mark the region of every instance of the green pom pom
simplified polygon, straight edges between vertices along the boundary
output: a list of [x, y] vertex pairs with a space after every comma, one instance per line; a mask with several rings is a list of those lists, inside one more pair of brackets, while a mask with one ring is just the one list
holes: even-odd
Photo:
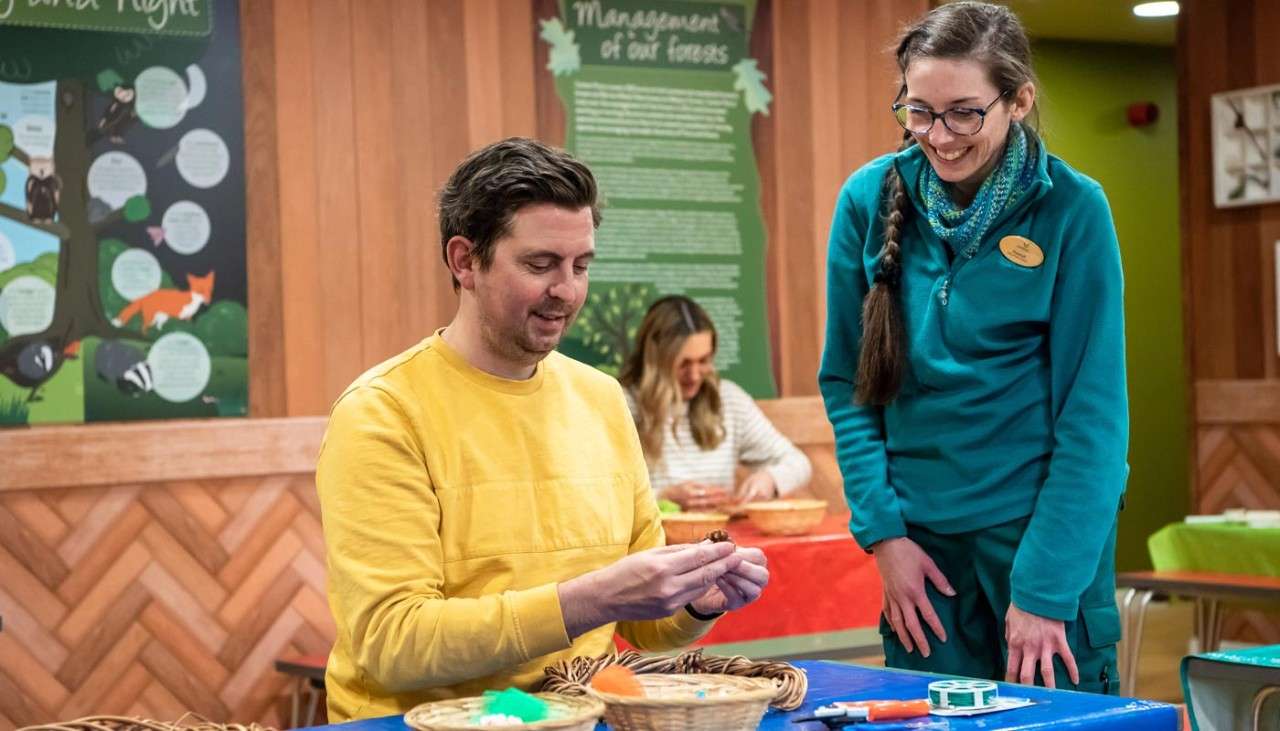
[[11, 128], [4, 125], [0, 125], [0, 162], [6, 160], [12, 153], [14, 145], [14, 136]]
[[111, 92], [115, 87], [124, 83], [124, 79], [113, 69], [106, 69], [97, 74], [97, 81], [99, 89], [104, 92]]
[[660, 513], [664, 514], [677, 513], [683, 512], [681, 506], [676, 502], [666, 499], [660, 499], [658, 502], [658, 506]]
[[524, 723], [531, 723], [546, 720], [549, 714], [549, 709], [546, 702], [534, 696], [515, 688], [509, 688], [502, 691], [484, 691], [485, 707], [485, 714], [497, 714], [517, 717]]
[[144, 196], [139, 195], [131, 197], [127, 200], [124, 208], [124, 219], [132, 224], [143, 220], [150, 216], [151, 208], [148, 199]]

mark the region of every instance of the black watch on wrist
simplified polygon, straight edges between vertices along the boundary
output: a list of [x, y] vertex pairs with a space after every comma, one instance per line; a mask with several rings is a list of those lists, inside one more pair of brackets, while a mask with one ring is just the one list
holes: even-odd
[[714, 613], [709, 615], [698, 612], [692, 605], [691, 603], [687, 603], [684, 608], [686, 612], [694, 618], [700, 621], [711, 621], [721, 616], [725, 613], [723, 612]]

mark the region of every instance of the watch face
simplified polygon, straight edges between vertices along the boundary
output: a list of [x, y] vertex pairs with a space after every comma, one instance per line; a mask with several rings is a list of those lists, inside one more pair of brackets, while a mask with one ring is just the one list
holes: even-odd
[[1280, 200], [1280, 85], [1220, 93], [1211, 97], [1211, 106], [1215, 204], [1219, 207], [1247, 205]]

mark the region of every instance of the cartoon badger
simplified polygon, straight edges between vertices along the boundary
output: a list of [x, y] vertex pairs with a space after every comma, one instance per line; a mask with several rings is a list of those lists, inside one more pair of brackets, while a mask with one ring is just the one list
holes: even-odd
[[114, 385], [123, 393], [135, 397], [153, 390], [154, 384], [150, 367], [143, 352], [135, 347], [116, 341], [104, 341], [97, 347], [94, 360], [95, 371], [100, 378]]

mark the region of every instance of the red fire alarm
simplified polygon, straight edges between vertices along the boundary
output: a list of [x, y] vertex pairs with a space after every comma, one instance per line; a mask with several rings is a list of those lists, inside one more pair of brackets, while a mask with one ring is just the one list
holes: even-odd
[[1127, 121], [1131, 126], [1140, 127], [1151, 125], [1157, 121], [1159, 114], [1159, 107], [1153, 102], [1139, 102], [1130, 104], [1127, 108]]

